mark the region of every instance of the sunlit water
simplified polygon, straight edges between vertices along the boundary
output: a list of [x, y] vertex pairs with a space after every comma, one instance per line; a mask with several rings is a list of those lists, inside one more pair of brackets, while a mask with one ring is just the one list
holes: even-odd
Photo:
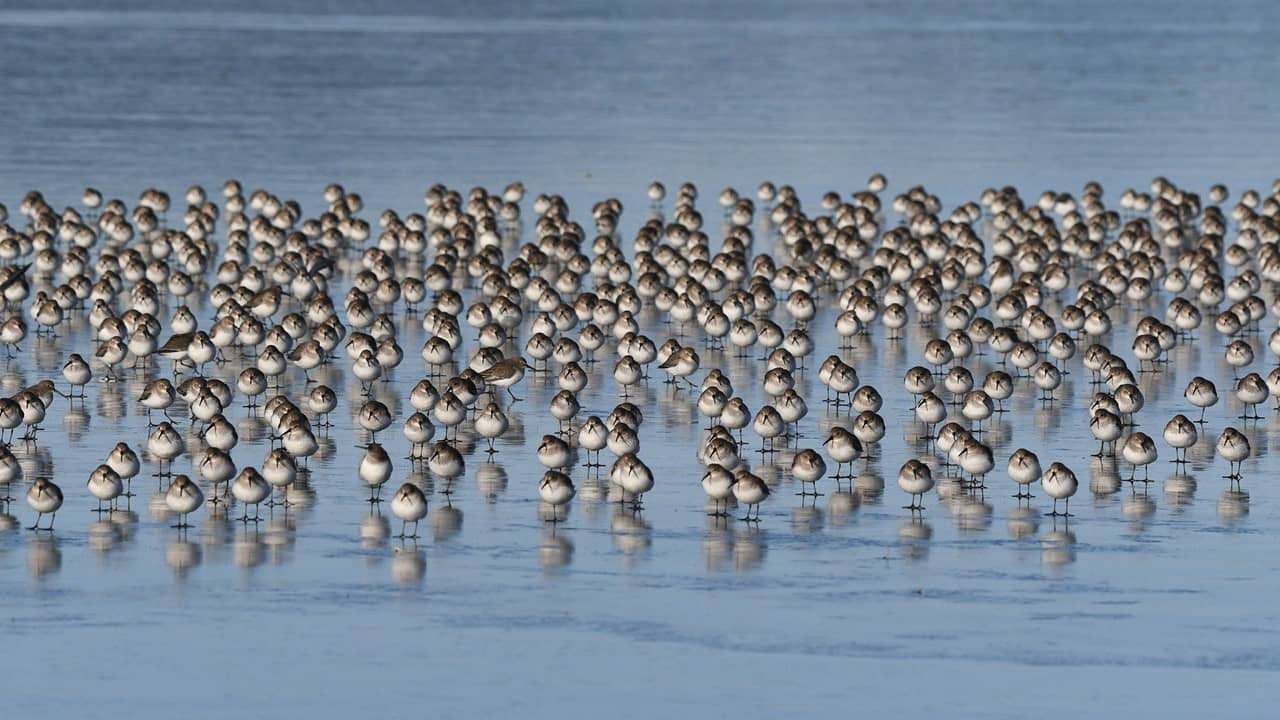
[[[695, 451], [701, 422], [688, 391], [673, 393], [657, 376], [635, 401], [645, 409], [641, 454], [658, 481], [640, 516], [603, 502], [604, 486], [575, 469], [579, 493], [558, 529], [542, 522], [536, 500], [538, 438], [556, 428], [546, 411], [555, 380], [527, 378], [494, 462], [464, 433], [467, 468], [450, 493], [404, 458], [408, 389], [422, 376], [420, 319], [404, 318], [405, 362], [377, 392], [400, 421], [380, 436], [397, 462], [393, 485], [413, 477], [433, 491], [418, 542], [395, 541], [399, 523], [366, 504], [351, 413], [361, 400], [344, 358], [317, 378], [340, 390], [340, 405], [298, 507], [253, 529], [203, 510], [184, 538], [154, 506], [147, 464], [129, 513], [98, 517], [83, 482], [117, 439], [142, 444], [147, 420], [136, 400], [147, 373], [92, 387], [84, 404], [57, 400], [36, 444], [18, 449], [28, 478], [47, 472], [68, 494], [51, 538], [11, 528], [0, 534], [0, 599], [7, 660], [0, 665], [5, 716], [95, 716], [286, 712], [324, 717], [457, 710], [638, 716], [693, 707], [727, 713], [854, 708], [905, 715], [1054, 716], [1073, 703], [1184, 715], [1252, 703], [1278, 670], [1276, 529], [1269, 451], [1280, 425], [1274, 415], [1245, 427], [1256, 454], [1244, 467], [1243, 493], [1231, 494], [1210, 442], [1241, 410], [1229, 399], [1213, 410], [1186, 477], [1173, 476], [1164, 444], [1149, 488], [1119, 482], [1129, 471], [1094, 461], [1083, 401], [1093, 389], [1077, 358], [1055, 405], [1041, 405], [1026, 384], [987, 436], [998, 458], [984, 497], [932, 493], [922, 518], [912, 521], [894, 479], [903, 460], [926, 452], [901, 380], [933, 333], [913, 325], [901, 343], [868, 338], [844, 355], [885, 396], [889, 435], [846, 493], [824, 480], [816, 503], [798, 498], [785, 451], [766, 463], [747, 449], [759, 473], [778, 482], [757, 526], [706, 518]], [[285, 3], [230, 13], [0, 10], [0, 200], [12, 207], [34, 186], [56, 206], [73, 203], [86, 183], [129, 201], [153, 183], [177, 195], [189, 184], [238, 177], [319, 210], [322, 185], [333, 179], [366, 196], [370, 220], [382, 206], [414, 212], [430, 182], [493, 187], [521, 177], [533, 192], [562, 192], [583, 223], [591, 202], [616, 194], [625, 202], [624, 236], [648, 216], [642, 188], [652, 177], [699, 182], [708, 221], [718, 216], [712, 193], [730, 183], [748, 191], [764, 178], [796, 185], [808, 207], [822, 190], [855, 191], [874, 169], [889, 173], [892, 193], [920, 181], [955, 205], [990, 185], [1077, 190], [1086, 179], [1102, 180], [1114, 205], [1120, 188], [1162, 173], [1199, 191], [1213, 181], [1267, 188], [1273, 174], [1280, 103], [1267, 84], [1280, 63], [1260, 34], [1274, 28], [1269, 4], [1210, 14], [1206, 8], [990, 7], [972, 18], [940, 2], [846, 10], [813, 3], [778, 14], [766, 6], [685, 11], [659, 3], [620, 11], [540, 12], [491, 4], [444, 18], [389, 2], [359, 18]], [[1142, 429], [1157, 438], [1193, 373], [1230, 383], [1219, 339], [1207, 332], [1175, 352], [1165, 372], [1143, 376]], [[1070, 524], [1043, 517], [1044, 495], [1019, 511], [1002, 467], [1019, 445], [1072, 466], [1082, 480]], [[29, 340], [0, 378], [7, 394], [58, 372], [67, 353], [92, 349], [82, 315], [56, 340]], [[818, 347], [801, 382], [810, 405], [799, 445], [816, 447], [842, 416], [827, 408], [813, 368], [837, 346], [829, 307], [812, 324]], [[723, 367], [754, 410], [761, 404], [760, 363], [706, 350], [702, 368]], [[268, 446], [266, 426], [236, 406], [237, 465], [260, 464]], [[610, 353], [593, 369], [581, 416], [609, 413], [618, 399]], [[1128, 351], [1133, 321], [1164, 310], [1164, 296], [1116, 315], [1111, 347]], [[647, 315], [646, 330], [660, 342], [673, 331]], [[19, 498], [10, 524], [34, 519]], [[990, 356], [967, 363], [977, 376], [991, 367]], [[1255, 338], [1259, 369], [1275, 361]], [[238, 363], [211, 371], [233, 382]]]

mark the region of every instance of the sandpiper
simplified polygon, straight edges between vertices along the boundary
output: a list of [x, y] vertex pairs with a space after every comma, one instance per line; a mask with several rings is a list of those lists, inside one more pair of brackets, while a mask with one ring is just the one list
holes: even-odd
[[519, 400], [510, 389], [522, 380], [526, 371], [532, 368], [523, 357], [515, 357], [503, 360], [480, 373], [485, 383], [492, 388], [503, 388], [507, 390], [513, 402]]
[[[427, 497], [416, 484], [405, 482], [392, 497], [390, 505], [393, 514], [402, 521], [402, 530], [398, 537], [402, 539], [417, 539], [418, 522], [427, 515], [428, 509]], [[412, 534], [406, 534], [407, 522], [414, 521], [414, 529]]]
[[[63, 494], [60, 488], [47, 478], [43, 477], [38, 477], [26, 494], [26, 500], [31, 509], [37, 512], [37, 519], [28, 530], [43, 530], [52, 532], [56, 513], [63, 503]], [[40, 527], [40, 521], [45, 513], [51, 515], [49, 526], [45, 528]]]
[[189, 527], [187, 517], [204, 503], [204, 495], [200, 488], [187, 476], [183, 474], [177, 474], [174, 478], [165, 496], [165, 503], [169, 510], [179, 516], [179, 520], [173, 527], [181, 530]]

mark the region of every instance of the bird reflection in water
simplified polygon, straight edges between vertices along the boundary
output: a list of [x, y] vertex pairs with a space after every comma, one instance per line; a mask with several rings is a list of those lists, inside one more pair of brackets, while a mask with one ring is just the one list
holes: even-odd
[[81, 445], [90, 428], [90, 415], [82, 405], [76, 405], [69, 408], [63, 416], [63, 429], [69, 444], [73, 446]]
[[231, 543], [232, 561], [236, 566], [246, 570], [256, 568], [265, 562], [265, 548], [260, 530], [255, 526], [245, 526], [234, 538]]
[[262, 541], [268, 552], [268, 557], [272, 564], [281, 565], [291, 559], [291, 551], [296, 542], [296, 520], [293, 513], [287, 512], [277, 514], [273, 512], [262, 529]]
[[[371, 505], [369, 511], [362, 515], [359, 527], [359, 533], [360, 545], [363, 549], [371, 551], [378, 550], [386, 546], [390, 533], [390, 523], [388, 518], [380, 513], [375, 506]], [[370, 555], [371, 559], [376, 556]]]
[[1008, 532], [1010, 538], [1016, 540], [1024, 540], [1034, 537], [1038, 531], [1042, 513], [1038, 508], [1034, 508], [1027, 505], [1020, 505], [1010, 510], [1006, 524]]
[[450, 496], [445, 496], [445, 502], [442, 506], [430, 511], [427, 518], [431, 531], [433, 541], [437, 543], [445, 543], [457, 537], [462, 530], [463, 518], [463, 512], [452, 504]]
[[101, 556], [107, 555], [119, 547], [122, 536], [121, 526], [109, 520], [102, 519], [91, 522], [87, 529], [87, 544], [90, 550]]
[[1095, 506], [1101, 507], [1113, 504], [1114, 500], [1109, 498], [1121, 489], [1122, 480], [1114, 457], [1093, 457], [1090, 461], [1090, 489], [1095, 501]]
[[710, 572], [728, 571], [733, 554], [734, 533], [727, 516], [717, 516], [707, 515], [706, 520], [706, 529], [703, 540], [703, 552], [705, 568]]
[[208, 555], [209, 560], [216, 563], [220, 560], [222, 551], [231, 540], [234, 532], [231, 520], [229, 519], [230, 503], [224, 502], [211, 507], [199, 529], [199, 539], [202, 546]]
[[1248, 492], [1236, 489], [1226, 489], [1220, 496], [1217, 503], [1217, 514], [1221, 522], [1225, 525], [1232, 525], [1242, 522], [1248, 516], [1250, 497]]
[[566, 522], [570, 514], [570, 504], [552, 505], [550, 503], [539, 501], [537, 504], [537, 517], [541, 522], [554, 525]]
[[482, 498], [491, 504], [496, 502], [506, 492], [509, 481], [507, 472], [503, 464], [499, 462], [489, 462], [477, 464], [475, 478], [477, 487]]
[[747, 524], [733, 529], [733, 547], [734, 569], [738, 572], [759, 571], [763, 566], [767, 550], [766, 531], [755, 524]]
[[27, 567], [33, 577], [38, 579], [51, 576], [61, 571], [62, 561], [61, 540], [55, 535], [36, 536], [28, 543], [27, 560]]
[[798, 535], [810, 535], [820, 532], [824, 525], [824, 513], [812, 503], [802, 499], [802, 505], [792, 509], [790, 520], [791, 530]]
[[394, 546], [390, 566], [391, 575], [394, 582], [402, 586], [411, 586], [420, 585], [424, 579], [427, 566], [425, 552], [412, 542], [407, 544]]
[[832, 493], [827, 502], [827, 515], [830, 525], [834, 528], [844, 527], [854, 521], [854, 515], [860, 506], [861, 502], [860, 497], [857, 493], [845, 490], [840, 490]]
[[641, 513], [625, 507], [615, 506], [615, 511], [611, 518], [610, 529], [614, 546], [622, 552], [628, 564], [638, 561], [646, 556], [652, 545], [652, 529]]
[[1054, 517], [1052, 527], [1043, 537], [1041, 541], [1041, 559], [1044, 564], [1054, 568], [1061, 567], [1075, 562], [1076, 558], [1075, 547], [1077, 541], [1075, 533], [1070, 530], [1069, 519]]
[[932, 525], [921, 516], [917, 514], [910, 519], [903, 522], [898, 528], [899, 550], [904, 560], [921, 561], [928, 557], [930, 544], [933, 533]]
[[869, 505], [879, 505], [884, 494], [885, 484], [883, 476], [878, 472], [867, 471], [860, 474], [853, 480], [853, 488], [862, 503]]
[[1123, 498], [1121, 502], [1121, 509], [1123, 517], [1129, 521], [1131, 530], [1136, 533], [1142, 533], [1147, 529], [1149, 520], [1156, 513], [1156, 504], [1145, 490], [1133, 493]]
[[180, 580], [185, 579], [190, 572], [201, 564], [203, 560], [203, 551], [200, 545], [187, 539], [184, 535], [178, 535], [176, 539], [170, 541], [165, 547], [165, 562], [174, 573], [176, 578]]
[[564, 533], [562, 529], [553, 524], [547, 527], [542, 534], [539, 546], [538, 556], [540, 565], [545, 571], [554, 572], [562, 571], [572, 563], [575, 546], [571, 539]]
[[979, 533], [984, 532], [990, 528], [994, 509], [992, 505], [979, 497], [966, 494], [955, 502], [951, 507], [958, 529], [963, 533]]
[[1194, 500], [1197, 484], [1194, 476], [1178, 473], [1169, 476], [1164, 483], [1165, 496], [1169, 506], [1176, 512], [1181, 512], [1190, 507]]

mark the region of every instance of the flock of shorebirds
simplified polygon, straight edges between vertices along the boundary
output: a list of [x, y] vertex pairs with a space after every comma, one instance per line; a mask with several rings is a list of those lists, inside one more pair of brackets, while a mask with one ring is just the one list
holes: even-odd
[[[86, 491], [105, 513], [132, 496], [132, 481], [150, 464], [179, 529], [204, 506], [241, 507], [245, 524], [259, 520], [259, 505], [284, 508], [338, 405], [339, 391], [311, 378], [312, 371], [339, 363], [361, 384], [353, 422], [369, 434], [355, 471], [377, 505], [395, 465], [376, 435], [398, 422], [410, 446], [409, 461], [446, 485], [466, 472], [457, 437], [463, 429], [493, 445], [509, 431], [516, 386], [530, 373], [546, 373], [558, 389], [547, 408], [560, 430], [542, 436], [535, 454], [546, 473], [530, 484], [553, 523], [575, 496], [574, 465], [596, 478], [607, 467], [608, 498], [637, 512], [658, 478], [641, 457], [642, 408], [630, 394], [661, 370], [673, 396], [706, 419], [697, 456], [709, 514], [726, 517], [736, 504], [751, 523], [777, 486], [752, 470], [750, 459], [785, 452], [802, 495], [816, 496], [820, 482], [851, 479], [845, 469], [872, 457], [891, 423], [916, 422], [922, 429], [920, 451], [891, 461], [915, 515], [943, 472], [965, 493], [983, 493], [988, 474], [1003, 464], [1021, 505], [1037, 483], [1053, 502], [1048, 514], [1066, 516], [1079, 484], [1069, 458], [1041, 458], [1023, 446], [1000, 458], [983, 430], [1021, 386], [1051, 404], [1071, 371], [1091, 376], [1079, 417], [1099, 444], [1098, 457], [1122, 460], [1141, 484], [1165, 445], [1179, 465], [1205, 437], [1205, 411], [1218, 404], [1220, 383], [1246, 407], [1239, 423], [1220, 432], [1214, 448], [1235, 488], [1251, 452], [1247, 429], [1268, 397], [1280, 399], [1280, 371], [1252, 372], [1258, 329], [1268, 312], [1263, 283], [1280, 281], [1280, 182], [1266, 195], [1250, 189], [1227, 209], [1227, 188], [1214, 185], [1204, 197], [1157, 177], [1148, 191], [1125, 190], [1116, 209], [1105, 206], [1100, 185], [1025, 200], [1014, 188], [991, 189], [944, 214], [941, 201], [921, 186], [892, 195], [878, 173], [857, 193], [822, 195], [816, 212], [804, 208], [792, 187], [763, 183], [751, 197], [726, 188], [718, 197], [724, 237], [708, 237], [695, 186], [649, 186], [650, 216], [633, 234], [621, 231], [622, 202], [611, 198], [595, 204], [584, 227], [558, 195], [536, 196], [530, 241], [512, 242], [523, 222], [524, 187], [516, 182], [499, 193], [431, 186], [423, 213], [382, 212], [372, 226], [360, 196], [334, 184], [324, 190], [324, 212], [305, 218], [299, 203], [228, 180], [218, 203], [199, 186], [188, 189], [180, 214], [162, 190], [146, 190], [131, 208], [90, 188], [79, 206], [56, 210], [37, 192], [27, 193], [12, 215], [0, 204], [0, 342], [13, 358], [29, 335], [54, 335], [73, 317], [88, 321], [92, 345], [66, 355], [61, 378], [45, 379], [0, 402], [0, 511], [24, 488], [34, 530], [52, 531], [65, 491], [50, 477], [25, 477], [13, 444], [33, 442], [59, 396], [75, 404], [92, 384], [145, 378], [138, 404], [148, 417], [147, 438], [115, 444], [87, 478]], [[1159, 440], [1140, 430], [1142, 374], [1166, 372], [1174, 348], [1193, 342], [1205, 319], [1224, 341], [1231, 380], [1193, 377], [1184, 390], [1189, 413], [1167, 418]], [[881, 416], [886, 389], [862, 384], [847, 352], [855, 343], [901, 344], [912, 321], [928, 336], [897, 392], [910, 393], [915, 418]], [[409, 322], [425, 329], [421, 378], [408, 394], [413, 413], [400, 420], [378, 396], [377, 385], [407, 359], [399, 340]], [[704, 367], [699, 349], [759, 358], [764, 402], [751, 409], [724, 367]], [[237, 458], [238, 432], [225, 413], [239, 401], [271, 427], [271, 449], [256, 466]], [[387, 502], [405, 538], [415, 538], [432, 490], [404, 481]], [[589, 382], [606, 382], [610, 370], [619, 398], [611, 413], [585, 416], [579, 399]], [[805, 440], [797, 426], [820, 400], [841, 421], [822, 442]], [[798, 379], [813, 367], [827, 398], [805, 397]], [[1134, 321], [1131, 347], [1113, 347], [1115, 323]], [[822, 308], [834, 309], [834, 333], [810, 327]], [[238, 371], [233, 385], [205, 372], [229, 364]], [[976, 378], [971, 360], [986, 355], [999, 363]], [[840, 340], [827, 356], [816, 345], [826, 337]], [[760, 449], [748, 449], [747, 428], [759, 437]], [[1280, 329], [1267, 346], [1280, 355]]]

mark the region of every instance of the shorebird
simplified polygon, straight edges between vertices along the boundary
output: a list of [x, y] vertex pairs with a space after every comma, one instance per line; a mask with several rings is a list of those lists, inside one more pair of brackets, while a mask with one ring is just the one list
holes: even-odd
[[173, 385], [168, 379], [162, 378], [148, 382], [145, 386], [138, 402], [147, 409], [148, 426], [155, 426], [151, 421], [151, 412], [160, 409], [168, 419], [167, 409], [172, 405], [176, 398], [176, 391]]
[[[254, 467], [247, 467], [242, 470], [231, 485], [231, 492], [237, 501], [245, 506], [245, 511], [240, 519], [241, 523], [260, 522], [259, 510], [260, 503], [267, 499], [272, 494], [272, 486]], [[250, 518], [247, 511], [249, 505], [253, 505], [255, 510], [254, 517]]]
[[1038, 456], [1033, 452], [1024, 448], [1018, 448], [1010, 457], [1008, 464], [1008, 473], [1010, 477], [1018, 486], [1018, 493], [1013, 497], [1021, 499], [1033, 497], [1029, 491], [1031, 485], [1040, 480], [1042, 475], [1041, 465]]
[[1245, 420], [1257, 420], [1262, 418], [1257, 411], [1257, 406], [1266, 401], [1269, 395], [1269, 390], [1267, 384], [1257, 372], [1251, 372], [1238, 380], [1235, 389], [1236, 398], [1244, 405], [1244, 411], [1239, 418]]
[[226, 452], [215, 447], [208, 447], [205, 451], [198, 466], [201, 477], [211, 484], [210, 497], [210, 502], [216, 505], [222, 501], [222, 497], [226, 493], [219, 494], [218, 486], [231, 480], [236, 475], [236, 467], [230, 455]]
[[288, 488], [296, 481], [298, 474], [298, 470], [296, 462], [292, 455], [284, 448], [275, 448], [269, 452], [262, 466], [261, 473], [264, 479], [274, 488], [280, 489], [282, 497], [277, 501], [273, 496], [267, 504], [271, 507], [279, 505], [288, 508], [291, 504], [288, 498]]
[[1132, 466], [1130, 482], [1135, 480], [1137, 467], [1142, 466], [1144, 470], [1143, 482], [1149, 482], [1148, 466], [1157, 459], [1157, 451], [1155, 443], [1147, 434], [1140, 432], [1135, 432], [1126, 439], [1121, 449], [1121, 457]]
[[615, 461], [610, 470], [609, 475], [610, 482], [624, 490], [620, 497], [623, 503], [630, 496], [633, 509], [638, 511], [641, 507], [642, 496], [654, 487], [654, 478], [651, 470], [633, 452], [621, 456]]
[[1197, 375], [1188, 384], [1184, 392], [1184, 396], [1192, 405], [1201, 408], [1201, 416], [1197, 422], [1201, 424], [1205, 423], [1205, 411], [1216, 404], [1218, 400], [1218, 394], [1212, 381]]
[[[574, 485], [568, 475], [553, 469], [549, 469], [544, 474], [538, 486], [539, 497], [542, 502], [553, 508], [557, 508], [566, 504], [575, 496], [576, 492]], [[558, 516], [552, 513], [550, 517], [550, 522], [558, 522]]]
[[190, 514], [199, 508], [204, 503], [204, 495], [200, 488], [187, 476], [183, 474], [177, 474], [174, 478], [165, 496], [165, 503], [169, 510], [179, 516], [179, 520], [173, 527], [181, 530], [189, 527], [187, 520]]
[[1098, 409], [1093, 415], [1090, 421], [1090, 430], [1092, 434], [1100, 443], [1100, 449], [1093, 457], [1103, 457], [1106, 452], [1106, 447], [1108, 443], [1112, 444], [1111, 456], [1115, 456], [1114, 443], [1123, 432], [1123, 421], [1119, 415], [1107, 409]]
[[465, 462], [461, 453], [447, 442], [442, 441], [434, 444], [430, 453], [427, 458], [428, 469], [433, 473], [446, 481], [446, 488], [443, 492], [448, 495], [451, 491], [448, 487], [452, 481], [463, 473], [465, 469]]
[[836, 474], [837, 479], [842, 478], [841, 472], [845, 464], [851, 464], [862, 456], [862, 446], [857, 437], [847, 430], [839, 426], [834, 426], [824, 444], [831, 459], [837, 463]]
[[903, 508], [916, 512], [925, 509], [922, 504], [923, 496], [934, 488], [934, 481], [930, 468], [922, 462], [916, 459], [910, 459], [902, 466], [898, 475], [898, 483], [900, 488], [911, 496], [911, 503]]
[[[417, 539], [418, 522], [427, 515], [428, 509], [427, 497], [416, 484], [405, 482], [392, 497], [390, 505], [393, 514], [402, 521], [402, 530], [398, 537], [402, 539]], [[412, 535], [406, 534], [407, 523], [411, 521], [415, 524]]]
[[[771, 490], [762, 478], [752, 473], [744, 467], [739, 469], [734, 475], [732, 487], [734, 496], [738, 503], [747, 506], [746, 515], [740, 519], [744, 521], [759, 521], [759, 505], [770, 496]], [[754, 518], [752, 514], [753, 508], [755, 512]]]
[[1233, 427], [1227, 427], [1221, 434], [1216, 445], [1217, 454], [1229, 461], [1229, 472], [1225, 477], [1238, 484], [1241, 478], [1241, 468], [1243, 461], [1250, 457], [1251, 449], [1248, 439], [1243, 433]]
[[[435, 432], [434, 426], [429, 418], [422, 412], [415, 412], [406, 419], [402, 433], [410, 443], [410, 450], [407, 459], [416, 460], [422, 459], [425, 446], [433, 439]], [[477, 415], [477, 432], [484, 436], [484, 431], [479, 427], [479, 420], [484, 415]]]
[[[1078, 481], [1074, 473], [1062, 463], [1053, 462], [1043, 476], [1041, 482], [1043, 490], [1054, 500], [1053, 510], [1046, 515], [1070, 517], [1069, 508], [1069, 500], [1076, 492], [1078, 488]], [[1065, 501], [1065, 510], [1060, 514], [1057, 509], [1057, 504], [1060, 499]]]
[[481, 372], [481, 376], [484, 381], [491, 389], [491, 396], [493, 392], [492, 388], [503, 388], [507, 390], [513, 402], [519, 401], [510, 388], [521, 381], [526, 371], [533, 368], [523, 357], [515, 357], [500, 361], [491, 367]]
[[[816, 487], [817, 481], [824, 477], [827, 469], [825, 462], [820, 454], [812, 449], [805, 449], [795, 454], [791, 467], [792, 475], [801, 482], [801, 495], [820, 495]], [[811, 494], [806, 489], [806, 485], [810, 485], [814, 488]]]
[[883, 439], [886, 429], [884, 420], [878, 413], [870, 411], [864, 411], [854, 418], [853, 434], [864, 445], [864, 458], [868, 464], [872, 460], [870, 447]]
[[[171, 474], [172, 461], [181, 455], [185, 450], [185, 443], [182, 437], [170, 423], [163, 420], [149, 436], [146, 445], [148, 451], [159, 460], [156, 476], [162, 478]], [[169, 463], [170, 472], [165, 471], [165, 463]]]
[[[72, 399], [82, 399], [86, 397], [84, 387], [92, 380], [92, 371], [88, 363], [78, 353], [72, 353], [64, 364], [62, 370], [63, 378], [71, 385], [71, 390], [66, 396]], [[79, 393], [75, 392], [79, 388]]]
[[381, 502], [380, 495], [381, 488], [390, 478], [392, 471], [392, 463], [389, 456], [380, 444], [371, 442], [365, 446], [365, 451], [359, 464], [358, 471], [359, 478], [370, 490], [369, 503], [373, 504]]
[[[63, 494], [60, 488], [47, 478], [39, 476], [26, 494], [26, 500], [31, 509], [37, 512], [37, 519], [28, 529], [33, 531], [42, 530], [52, 532], [56, 514], [63, 503]], [[40, 521], [44, 514], [51, 514], [51, 519], [48, 528], [40, 528]]]
[[126, 484], [124, 497], [132, 497], [131, 480], [140, 472], [141, 464], [137, 455], [126, 442], [118, 442], [108, 455], [105, 462]]
[[[714, 501], [715, 509], [708, 515], [719, 516], [727, 516], [727, 500], [733, 495], [734, 476], [732, 472], [721, 465], [713, 463], [708, 465], [701, 481], [701, 485], [708, 498]], [[723, 503], [726, 509], [720, 509]]]
[[194, 332], [173, 334], [153, 352], [173, 362], [173, 375], [177, 377], [179, 365], [191, 365], [189, 359], [189, 348], [192, 341], [195, 336]]
[[691, 388], [696, 386], [687, 377], [697, 371], [700, 365], [700, 359], [695, 349], [686, 345], [673, 353], [658, 366], [667, 372], [670, 377], [669, 383], [674, 385], [680, 380], [685, 380]]
[[1175, 457], [1173, 461], [1177, 464], [1186, 464], [1186, 450], [1196, 444], [1199, 434], [1195, 423], [1191, 421], [1184, 415], [1178, 414], [1167, 423], [1163, 431], [1163, 438], [1165, 442], [1175, 449]]
[[569, 445], [563, 440], [554, 435], [544, 435], [537, 451], [538, 460], [545, 468], [557, 470], [568, 466], [571, 461], [571, 453]]
[[785, 422], [777, 409], [769, 405], [764, 405], [757, 413], [753, 422], [753, 429], [762, 440], [761, 454], [774, 453], [774, 440], [785, 432]]
[[91, 472], [87, 484], [88, 492], [99, 500], [97, 512], [103, 512], [102, 502], [106, 501], [112, 503], [124, 492], [124, 485], [119, 474], [107, 464], [101, 464]]

